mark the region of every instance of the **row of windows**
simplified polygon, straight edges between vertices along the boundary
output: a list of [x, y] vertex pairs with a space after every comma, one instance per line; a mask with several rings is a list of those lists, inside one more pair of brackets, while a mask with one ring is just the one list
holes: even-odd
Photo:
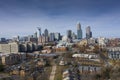
[[114, 53], [109, 53], [109, 58], [116, 59], [120, 59], [120, 53], [118, 52], [112, 52]]

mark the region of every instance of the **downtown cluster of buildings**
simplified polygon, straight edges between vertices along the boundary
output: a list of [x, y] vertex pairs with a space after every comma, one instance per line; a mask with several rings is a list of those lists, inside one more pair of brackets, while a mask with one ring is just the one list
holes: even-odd
[[[73, 31], [72, 33], [72, 30], [67, 30], [66, 34], [67, 33], [65, 36], [62, 36], [59, 32], [53, 33], [55, 32], [49, 32], [46, 28], [42, 34], [41, 28], [38, 27], [38, 33], [36, 32], [32, 35], [24, 36], [22, 37], [18, 36], [14, 37], [11, 39], [1, 38], [0, 43], [0, 59], [2, 64], [13, 64], [25, 59], [26, 54], [24, 53], [30, 53], [35, 51], [39, 51], [41, 50], [41, 46], [44, 44], [50, 44], [48, 43], [57, 44], [58, 47], [57, 48], [59, 47], [59, 42], [61, 41], [65, 43], [69, 43], [68, 46], [69, 46], [72, 41], [78, 39], [76, 40], [80, 40], [84, 37], [82, 36], [83, 34], [81, 27], [81, 25], [79, 22], [77, 25], [77, 33], [76, 35]], [[92, 37], [92, 33], [89, 26], [88, 28], [87, 26], [86, 31], [86, 38], [88, 39]], [[48, 52], [51, 52], [51, 50], [49, 49], [45, 50], [40, 51], [44, 53]], [[62, 49], [62, 50], [66, 50], [66, 46], [62, 45], [62, 48], [56, 50], [58, 50], [58, 51]]]
[[[75, 34], [75, 33], [71, 31], [73, 30], [68, 30], [66, 31], [66, 35], [62, 36], [59, 32], [53, 33], [55, 32], [49, 32], [46, 28], [42, 34], [41, 28], [38, 27], [38, 33], [36, 32], [32, 35], [20, 37], [18, 36], [12, 38], [14, 39], [9, 39], [1, 38], [0, 43], [0, 52], [1, 56], [5, 56], [5, 52], [6, 54], [7, 52], [6, 57], [9, 54], [27, 53], [36, 51], [40, 51], [41, 50], [41, 46], [43, 46], [45, 44], [54, 44], [54, 48], [59, 48], [56, 50], [61, 50], [61, 49], [58, 49], [62, 47], [62, 49], [63, 50], [66, 50], [66, 47], [68, 47], [72, 46], [77, 43], [77, 44], [82, 45], [92, 45], [92, 46], [97, 44], [100, 46], [98, 47], [107, 48], [109, 52], [109, 57], [111, 58], [116, 58], [120, 59], [120, 54], [118, 53], [120, 53], [119, 49], [118, 49], [119, 47], [116, 49], [114, 49], [117, 46], [120, 46], [120, 39], [110, 39], [101, 37], [99, 38], [93, 38], [92, 36], [92, 32], [90, 27], [89, 25], [86, 29], [86, 36], [87, 37], [83, 38], [83, 32], [81, 26], [81, 25], [79, 22], [76, 27], [77, 27], [77, 34]], [[50, 51], [51, 47], [49, 47], [49, 51], [48, 50], [47, 48], [47, 50], [43, 50], [44, 53], [49, 52], [52, 52]], [[118, 57], [116, 57], [117, 54]], [[109, 49], [112, 48], [113, 48], [113, 49]], [[4, 55], [2, 55], [3, 53]], [[114, 56], [115, 53], [115, 57]]]
[[[79, 22], [77, 25], [77, 33], [76, 35], [73, 31], [72, 33], [72, 30], [67, 30], [66, 34], [67, 35], [63, 36], [58, 32], [54, 33], [55, 32], [49, 32], [46, 28], [42, 34], [41, 28], [38, 27], [38, 33], [36, 32], [32, 35], [20, 37], [18, 36], [12, 38], [14, 39], [9, 39], [1, 38], [0, 43], [0, 52], [7, 53], [11, 53], [26, 52], [30, 52], [34, 51], [39, 50], [39, 47], [41, 44], [52, 43], [50, 42], [55, 43], [55, 42], [58, 43], [59, 41], [66, 42], [72, 42], [74, 40], [78, 40], [78, 41], [83, 39], [83, 33], [81, 28], [81, 24]], [[92, 33], [89, 25], [86, 29], [86, 39], [90, 39], [92, 37]]]
[[[41, 28], [37, 27], [38, 31], [38, 33], [36, 32], [32, 35], [20, 37], [18, 36], [12, 38], [14, 39], [8, 39], [6, 40], [5, 38], [1, 38], [0, 42], [1, 41], [2, 42], [12, 42], [10, 41], [14, 42], [12, 41], [23, 42], [29, 42], [40, 43], [44, 43], [58, 41], [62, 40], [64, 38], [63, 34], [62, 36], [59, 32], [53, 33], [55, 32], [49, 32], [48, 29], [45, 29], [43, 33], [42, 34]], [[66, 35], [65, 35], [68, 39], [72, 40], [79, 39], [77, 40], [83, 39], [83, 32], [81, 28], [81, 24], [79, 22], [77, 25], [77, 32], [76, 30], [77, 34], [76, 35], [73, 31], [72, 33], [72, 30], [68, 30], [66, 31]], [[90, 26], [89, 25], [86, 29], [86, 39], [90, 39], [92, 36], [92, 34]]]
[[[81, 28], [81, 24], [79, 22], [77, 25], [77, 33], [76, 35], [73, 31], [72, 33], [72, 30], [67, 30], [66, 35], [63, 36], [59, 33], [58, 32], [54, 33], [48, 33], [50, 32], [46, 29], [45, 28], [44, 33], [41, 33], [41, 28], [38, 28], [39, 34], [38, 39], [38, 43], [42, 43], [51, 42], [63, 40], [63, 41], [66, 40], [71, 40], [69, 41], [73, 40], [78, 39], [78, 40], [83, 39], [83, 33]], [[90, 39], [92, 36], [92, 34], [90, 26], [89, 25], [86, 29], [86, 39]]]
[[[92, 32], [90, 26], [86, 27], [86, 36], [87, 37], [83, 38], [83, 34], [84, 34], [82, 30], [81, 25], [79, 22], [76, 27], [76, 33], [71, 30], [67, 30], [66, 33], [66, 35], [62, 35], [58, 32], [49, 32], [48, 28], [47, 30], [46, 28], [42, 33], [41, 28], [37, 27], [38, 31], [39, 32], [36, 32], [32, 35], [25, 36], [19, 37], [21, 36], [12, 37], [14, 38], [10, 39], [1, 38], [0, 43], [0, 64], [10, 66], [5, 70], [7, 71], [12, 75], [20, 75], [20, 76], [24, 77], [27, 75], [33, 78], [37, 75], [41, 73], [41, 69], [42, 70], [44, 71], [45, 64], [46, 65], [51, 63], [51, 59], [56, 58], [56, 63], [60, 64], [58, 65], [61, 66], [65, 66], [63, 65], [70, 66], [70, 65], [73, 66], [79, 65], [78, 66], [77, 68], [71, 67], [64, 70], [61, 71], [63, 71], [62, 76], [62, 80], [69, 80], [73, 79], [77, 80], [86, 78], [84, 76], [84, 75], [93, 74], [97, 74], [101, 73], [102, 68], [104, 63], [106, 67], [107, 66], [112, 65], [105, 59], [112, 60], [120, 60], [120, 38], [103, 38], [105, 37], [93, 38], [92, 36]], [[59, 53], [63, 53], [65, 55], [59, 55]], [[78, 76], [78, 72], [79, 70], [80, 74]], [[33, 67], [35, 70], [32, 71]], [[82, 77], [80, 75], [81, 73]]]

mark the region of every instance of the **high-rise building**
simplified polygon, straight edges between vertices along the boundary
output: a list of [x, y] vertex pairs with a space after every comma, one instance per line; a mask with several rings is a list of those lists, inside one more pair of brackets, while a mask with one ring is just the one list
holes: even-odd
[[81, 24], [79, 22], [77, 25], [77, 39], [82, 39], [82, 33]]
[[90, 26], [89, 25], [86, 29], [86, 39], [90, 39], [92, 36], [92, 34]]
[[49, 40], [49, 41], [53, 42], [51, 41], [54, 41], [55, 38], [54, 33], [50, 33]]
[[37, 32], [35, 32], [33, 36], [35, 38], [37, 38]]
[[37, 27], [39, 33], [38, 37], [42, 36], [41, 35], [41, 28], [39, 27]]
[[71, 30], [67, 30], [67, 36], [70, 40], [72, 37], [72, 31]]
[[38, 43], [44, 43], [49, 42], [49, 37], [43, 35], [39, 37], [39, 39]]
[[44, 32], [45, 37], [48, 37], [48, 30], [46, 28]]
[[46, 28], [44, 32], [45, 42], [48, 42], [49, 40], [49, 36], [48, 35], [49, 33], [47, 29]]
[[54, 32], [55, 40], [58, 41], [60, 40], [60, 33], [56, 32], [55, 34]]

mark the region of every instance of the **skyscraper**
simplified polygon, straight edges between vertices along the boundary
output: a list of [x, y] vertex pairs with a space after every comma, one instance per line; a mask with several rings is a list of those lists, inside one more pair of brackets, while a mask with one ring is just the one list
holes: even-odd
[[86, 39], [88, 39], [92, 37], [92, 34], [90, 26], [89, 25], [86, 29]]
[[72, 31], [71, 30], [67, 30], [67, 37], [71, 39], [72, 37]]
[[38, 37], [42, 36], [41, 35], [41, 28], [39, 27], [37, 27], [39, 33]]
[[33, 36], [35, 38], [37, 38], [37, 32], [35, 32]]
[[79, 22], [77, 25], [77, 39], [82, 39], [82, 33], [81, 24]]
[[48, 30], [46, 28], [44, 32], [45, 37], [48, 37]]
[[50, 42], [54, 41], [55, 38], [54, 33], [50, 33], [49, 40]]
[[55, 34], [54, 32], [55, 40], [58, 41], [60, 40], [60, 33], [56, 32]]
[[44, 32], [45, 42], [48, 42], [49, 41], [49, 37], [48, 34], [49, 34], [47, 29], [46, 28]]

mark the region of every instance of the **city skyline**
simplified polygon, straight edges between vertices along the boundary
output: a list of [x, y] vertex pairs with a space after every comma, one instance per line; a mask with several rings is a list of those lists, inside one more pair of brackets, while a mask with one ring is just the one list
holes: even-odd
[[81, 27], [83, 31], [83, 35], [85, 38], [85, 28], [90, 25], [93, 33], [93, 37], [103, 36], [104, 37], [120, 37], [119, 32], [120, 27], [119, 29], [120, 22], [119, 24], [120, 18], [120, 12], [119, 7], [120, 7], [119, 3], [120, 1], [118, 0], [102, 0], [98, 1], [94, 0], [89, 1], [89, 0], [65, 0], [50, 0], [52, 1], [46, 0], [2, 0], [0, 2], [0, 37], [10, 37], [18, 35], [22, 36], [23, 35], [30, 35], [37, 31], [36, 27], [41, 27], [43, 33], [44, 29], [48, 29], [51, 32], [59, 32], [65, 35], [66, 31], [70, 29], [74, 32], [77, 33], [76, 25], [78, 21], [79, 22], [81, 23]]

